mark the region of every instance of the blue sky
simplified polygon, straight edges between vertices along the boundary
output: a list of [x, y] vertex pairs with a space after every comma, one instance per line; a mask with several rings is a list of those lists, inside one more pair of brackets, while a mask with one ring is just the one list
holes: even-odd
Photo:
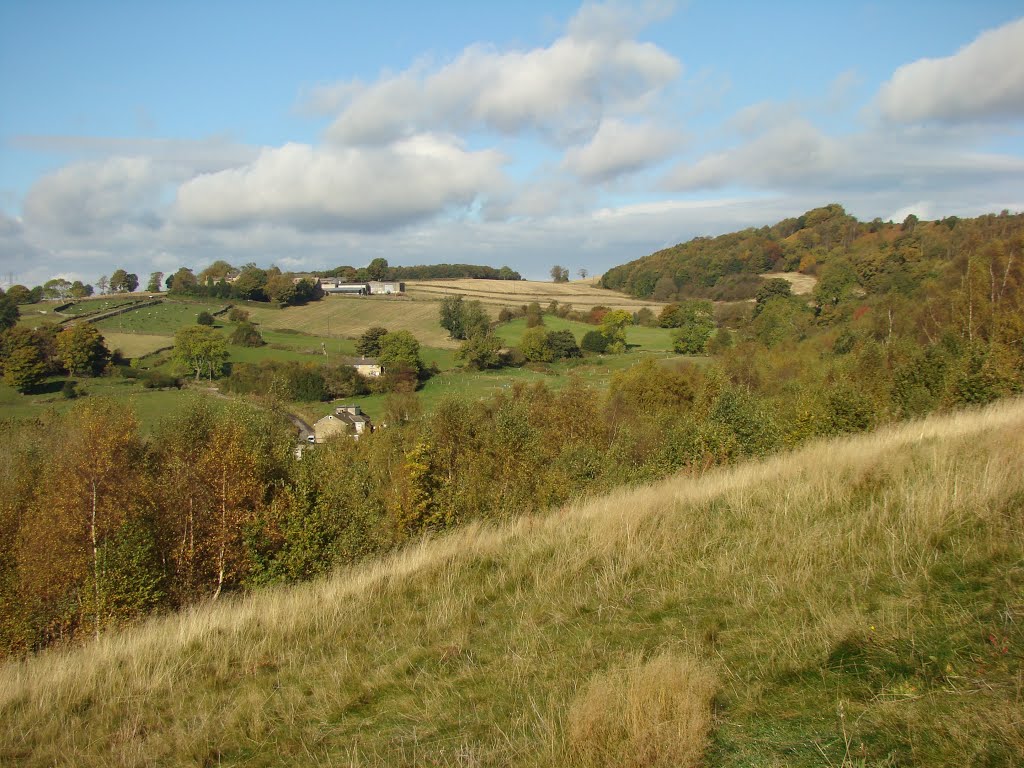
[[541, 279], [554, 263], [595, 273], [682, 240], [775, 221], [835, 201], [861, 219], [969, 215], [1024, 206], [1024, 8], [1013, 2], [796, 3], [722, 2], [551, 3], [241, 3], [9, 2], [0, 4], [0, 280], [36, 284], [56, 275], [91, 282], [121, 266], [139, 274], [202, 266], [218, 258], [305, 271], [385, 257], [394, 265], [454, 261], [510, 266]]

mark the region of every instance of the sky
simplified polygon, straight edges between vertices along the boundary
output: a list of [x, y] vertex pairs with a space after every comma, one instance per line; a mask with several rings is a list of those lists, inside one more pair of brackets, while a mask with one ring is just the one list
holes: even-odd
[[734, 2], [646, 0], [631, 3], [329, 2], [68, 2], [1, 0], [0, 5], [0, 284], [36, 285], [56, 276], [90, 283], [120, 267], [140, 275], [203, 267], [217, 259], [299, 271], [363, 265], [380, 256], [395, 265], [453, 262], [511, 266], [528, 278], [547, 279], [553, 264], [594, 274], [679, 242], [774, 222], [832, 202], [863, 220], [901, 220], [911, 212], [924, 219], [1024, 210], [1024, 7], [1018, 2]]

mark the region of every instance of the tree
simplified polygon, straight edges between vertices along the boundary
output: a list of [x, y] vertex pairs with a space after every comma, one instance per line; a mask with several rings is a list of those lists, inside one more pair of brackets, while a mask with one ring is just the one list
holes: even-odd
[[251, 322], [243, 321], [237, 325], [230, 338], [230, 343], [236, 345], [248, 347], [256, 347], [263, 346], [265, 342], [257, 328]]
[[370, 279], [376, 281], [380, 281], [387, 278], [389, 266], [387, 260], [379, 257], [372, 260], [366, 269]]
[[88, 323], [79, 323], [60, 332], [56, 338], [56, 343], [58, 355], [65, 369], [72, 375], [91, 374], [99, 374], [110, 359], [110, 352], [105, 345], [103, 337], [96, 327]]
[[65, 299], [69, 295], [72, 283], [64, 278], [54, 278], [43, 284], [43, 293], [46, 298], [55, 299]]
[[118, 269], [111, 275], [110, 282], [110, 290], [115, 293], [127, 292], [131, 292], [135, 291], [139, 283], [138, 276], [132, 273], [128, 273], [123, 269]]
[[289, 305], [296, 303], [298, 292], [297, 286], [292, 279], [282, 274], [278, 274], [268, 278], [265, 286], [264, 291], [270, 301], [282, 304]]
[[11, 294], [6, 293], [0, 288], [0, 332], [12, 327], [17, 323], [20, 313], [15, 298]]
[[600, 331], [596, 330], [591, 330], [584, 335], [581, 344], [581, 348], [586, 351], [600, 354], [606, 351], [610, 343], [608, 337]]
[[207, 373], [211, 381], [220, 372], [228, 355], [224, 338], [210, 327], [196, 325], [179, 329], [175, 335], [175, 341], [173, 353], [174, 359], [184, 368], [195, 373], [197, 382], [203, 373]]
[[102, 275], [96, 282], [96, 286], [100, 294], [106, 294], [108, 290], [109, 286], [109, 280], [106, 275]]
[[[90, 627], [96, 635], [117, 615], [119, 598], [116, 575], [112, 570], [110, 550], [127, 522], [138, 519], [141, 495], [140, 470], [145, 464], [136, 422], [130, 408], [107, 399], [90, 397], [73, 407], [70, 418], [64, 421], [60, 440], [39, 480], [48, 491], [38, 497], [25, 529], [19, 558], [27, 574], [37, 573], [33, 591], [52, 605], [54, 613], [67, 604], [78, 613], [78, 622]], [[74, 618], [65, 619], [73, 626]]]
[[46, 361], [39, 347], [34, 344], [24, 344], [14, 348], [4, 362], [3, 381], [21, 393], [28, 393], [45, 378], [47, 370]]
[[580, 279], [586, 279], [590, 272], [585, 268], [580, 268], [577, 272]]
[[525, 312], [526, 322], [527, 329], [543, 325], [543, 314], [540, 306], [538, 302], [532, 302], [527, 305]]
[[519, 279], [519, 274], [507, 266], [502, 266], [499, 271], [498, 277], [502, 280], [515, 280]]
[[207, 326], [213, 326], [215, 321], [213, 315], [209, 312], [204, 310], [198, 313], [196, 321], [198, 325]]
[[146, 289], [149, 292], [160, 292], [163, 279], [164, 273], [159, 271], [155, 271], [150, 274], [149, 280]]
[[301, 305], [312, 301], [321, 299], [324, 295], [323, 290], [318, 281], [307, 279], [303, 279], [294, 284], [295, 293], [291, 303], [295, 305]]
[[679, 330], [673, 335], [673, 347], [675, 351], [684, 354], [700, 354], [704, 352], [708, 341], [715, 328], [715, 323], [713, 317], [713, 307], [710, 301], [690, 300], [681, 303], [675, 313], [678, 323]]
[[656, 281], [651, 297], [658, 301], [664, 301], [675, 298], [678, 290], [675, 281], [667, 275], [663, 275]]
[[548, 331], [542, 326], [537, 326], [532, 328], [528, 328], [523, 334], [520, 341], [519, 348], [527, 360], [533, 362], [550, 362], [553, 358], [553, 354], [548, 344]]
[[773, 278], [766, 281], [758, 290], [755, 296], [755, 306], [752, 317], [756, 317], [763, 309], [766, 302], [773, 298], [780, 297], [786, 298], [792, 295], [791, 284], [787, 280], [780, 278]]
[[547, 345], [551, 351], [554, 359], [559, 359], [578, 358], [582, 356], [581, 351], [572, 332], [567, 329], [549, 332], [547, 339]]
[[85, 284], [79, 280], [75, 280], [72, 285], [69, 292], [72, 298], [84, 298], [93, 295], [93, 286]]
[[381, 340], [389, 333], [386, 328], [378, 326], [374, 326], [367, 329], [356, 342], [355, 349], [360, 356], [367, 357], [376, 357], [380, 354], [381, 348]]
[[169, 292], [177, 294], [186, 294], [193, 293], [198, 284], [197, 280], [191, 269], [184, 267], [180, 267], [173, 275], [168, 278], [166, 282]]
[[223, 260], [217, 260], [201, 271], [197, 277], [199, 283], [204, 284], [211, 281], [215, 283], [221, 280], [225, 279], [235, 271], [234, 266]]
[[601, 331], [609, 340], [607, 351], [614, 353], [624, 352], [626, 348], [625, 328], [632, 324], [632, 314], [625, 310], [612, 310], [604, 315], [601, 322]]
[[550, 275], [555, 283], [569, 282], [569, 274], [568, 269], [556, 264], [551, 268]]
[[381, 364], [385, 369], [400, 370], [409, 370], [418, 376], [422, 368], [422, 362], [419, 357], [420, 347], [419, 343], [411, 333], [403, 330], [389, 333], [380, 340], [380, 351], [378, 358]]
[[266, 301], [265, 288], [269, 279], [267, 271], [259, 268], [253, 264], [249, 264], [244, 267], [232, 287], [233, 294], [239, 298], [247, 300]]
[[465, 363], [468, 367], [478, 370], [500, 367], [501, 361], [499, 351], [501, 347], [501, 342], [495, 335], [488, 330], [474, 335], [462, 344], [456, 353], [456, 359]]
[[479, 333], [485, 332], [489, 328], [490, 319], [483, 307], [482, 303], [478, 301], [465, 302], [461, 295], [447, 297], [443, 299], [439, 311], [439, 320], [441, 327], [445, 328], [453, 339], [467, 339]]
[[450, 295], [442, 299], [439, 311], [439, 322], [442, 328], [447, 330], [452, 339], [465, 339], [466, 335], [463, 320], [463, 297], [459, 295]]

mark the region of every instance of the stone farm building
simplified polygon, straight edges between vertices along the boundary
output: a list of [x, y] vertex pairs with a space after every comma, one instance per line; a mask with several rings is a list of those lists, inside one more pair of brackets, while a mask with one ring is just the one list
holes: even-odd
[[347, 435], [357, 439], [363, 434], [373, 431], [371, 419], [362, 413], [358, 405], [337, 406], [333, 412], [315, 422], [313, 429], [312, 443], [321, 443], [337, 435]]
[[381, 281], [347, 282], [337, 278], [312, 276], [308, 278], [295, 278], [297, 279], [309, 279], [317, 281], [323, 291], [327, 294], [354, 295], [390, 295], [405, 294], [405, 283], [398, 281]]
[[357, 372], [362, 376], [370, 378], [375, 378], [380, 377], [383, 373], [383, 368], [378, 359], [370, 357], [346, 357], [341, 359], [341, 363], [355, 368]]

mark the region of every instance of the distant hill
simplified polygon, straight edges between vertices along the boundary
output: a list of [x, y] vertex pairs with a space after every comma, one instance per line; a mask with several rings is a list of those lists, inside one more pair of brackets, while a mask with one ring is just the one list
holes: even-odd
[[732, 300], [753, 298], [764, 283], [761, 272], [797, 272], [819, 276], [832, 265], [850, 266], [861, 289], [868, 294], [912, 291], [960, 256], [989, 246], [1007, 248], [1024, 234], [1024, 215], [998, 214], [969, 219], [951, 217], [933, 222], [920, 221], [913, 214], [900, 223], [861, 222], [833, 203], [768, 227], [752, 228], [716, 237], [699, 237], [608, 270], [601, 279], [603, 287], [664, 301], [688, 298]]
[[66, 651], [53, 650], [0, 668], [0, 763], [7, 765], [451, 765], [530, 766], [963, 765], [1024, 765], [1024, 731], [1020, 716], [1020, 672], [1024, 656], [1024, 541], [1024, 404], [1019, 400], [830, 442], [741, 467], [670, 480], [493, 527], [475, 525], [323, 580], [202, 605]]

